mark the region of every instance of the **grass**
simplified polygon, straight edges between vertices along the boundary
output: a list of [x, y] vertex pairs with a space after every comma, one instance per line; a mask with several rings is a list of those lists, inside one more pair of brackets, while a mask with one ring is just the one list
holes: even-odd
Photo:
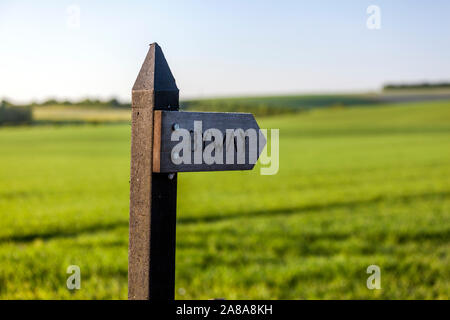
[[[180, 175], [178, 203], [176, 291], [177, 299], [241, 298], [246, 299], [310, 299], [314, 298], [399, 299], [448, 299], [450, 295], [450, 102], [434, 102], [365, 108], [319, 109], [294, 115], [270, 117], [259, 120], [263, 128], [280, 128], [280, 172], [273, 176], [260, 176], [258, 168], [250, 172], [188, 173]], [[125, 299], [127, 295], [127, 264], [130, 125], [120, 125], [2, 128], [0, 132], [0, 299]], [[80, 265], [82, 278], [81, 290], [72, 293], [65, 288], [68, 265]], [[381, 290], [368, 290], [366, 268], [373, 263], [381, 267]]]

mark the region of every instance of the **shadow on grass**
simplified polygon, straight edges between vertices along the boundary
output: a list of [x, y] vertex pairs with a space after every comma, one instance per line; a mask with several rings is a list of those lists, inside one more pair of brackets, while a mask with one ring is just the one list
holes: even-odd
[[[257, 211], [239, 212], [223, 215], [210, 215], [202, 217], [181, 218], [177, 220], [177, 224], [184, 225], [204, 223], [212, 223], [236, 219], [251, 218], [285, 215], [299, 214], [318, 211], [323, 211], [337, 209], [351, 209], [363, 206], [384, 202], [409, 202], [415, 200], [422, 199], [443, 198], [450, 197], [450, 191], [446, 192], [436, 192], [411, 195], [406, 195], [394, 197], [385, 197], [381, 196], [370, 199], [353, 201], [329, 203], [308, 205], [299, 207], [274, 209]], [[81, 228], [54, 230], [49, 230], [44, 232], [40, 232], [21, 235], [4, 236], [0, 236], [0, 243], [16, 242], [20, 243], [32, 242], [36, 240], [50, 240], [56, 238], [73, 238], [81, 235], [105, 231], [110, 231], [115, 229], [128, 227], [128, 221], [118, 221], [113, 223], [92, 225]], [[440, 238], [443, 235], [436, 235]]]
[[306, 205], [301, 207], [285, 208], [279, 208], [267, 210], [244, 212], [222, 215], [211, 215], [200, 217], [181, 218], [176, 221], [180, 224], [210, 223], [234, 219], [262, 217], [267, 216], [285, 215], [305, 213], [311, 211], [321, 211], [337, 209], [351, 209], [363, 206], [384, 202], [409, 202], [413, 200], [423, 199], [438, 198], [438, 197], [443, 198], [450, 196], [450, 191], [446, 191], [444, 192], [435, 192], [410, 195], [405, 195], [394, 197], [389, 197], [379, 196], [371, 199], [363, 200], [347, 201], [330, 203]]
[[36, 240], [50, 240], [54, 238], [73, 238], [81, 235], [99, 232], [113, 230], [119, 228], [123, 228], [128, 227], [128, 221], [119, 221], [111, 223], [103, 224], [96, 224], [88, 226], [81, 228], [76, 228], [68, 230], [67, 229], [53, 230], [49, 230], [45, 232], [32, 233], [28, 234], [21, 235], [3, 236], [0, 237], [0, 243], [17, 242], [32, 242]]

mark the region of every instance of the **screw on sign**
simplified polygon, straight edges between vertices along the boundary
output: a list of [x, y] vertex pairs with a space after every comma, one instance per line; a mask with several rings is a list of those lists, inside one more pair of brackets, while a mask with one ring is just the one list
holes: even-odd
[[175, 253], [177, 178], [177, 172], [221, 171], [236, 170], [252, 170], [266, 144], [266, 140], [252, 114], [239, 113], [179, 112], [179, 91], [173, 76], [161, 49], [158, 44], [152, 43], [132, 90], [131, 172], [130, 187], [130, 225], [128, 291], [129, 299], [138, 300], [156, 299], [161, 300], [174, 300], [175, 276]]

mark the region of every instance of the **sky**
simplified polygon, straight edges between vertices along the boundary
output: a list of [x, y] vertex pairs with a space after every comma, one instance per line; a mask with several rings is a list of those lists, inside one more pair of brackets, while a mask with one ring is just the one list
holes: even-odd
[[[250, 0], [204, 1], [113, 1], [49, 1], [0, 0], [0, 98], [6, 98], [16, 102], [42, 101], [49, 98], [66, 99], [99, 98], [104, 99], [116, 97], [124, 101], [130, 101], [132, 87], [147, 52], [149, 43], [156, 42], [161, 46], [177, 82], [182, 99], [198, 97], [287, 94], [326, 92], [363, 92], [379, 90], [385, 82], [450, 81], [450, 1], [378, 0], [254, 1]], [[380, 9], [379, 29], [368, 28], [367, 21], [373, 26], [374, 12], [366, 13], [370, 5], [376, 5]]]

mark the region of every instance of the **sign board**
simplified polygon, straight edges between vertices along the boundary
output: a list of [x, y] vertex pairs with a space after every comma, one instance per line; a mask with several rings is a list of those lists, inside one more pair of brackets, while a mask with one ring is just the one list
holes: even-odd
[[246, 113], [181, 112], [175, 111], [155, 111], [154, 120], [153, 172], [167, 173], [176, 172], [220, 171], [241, 170], [252, 170], [266, 144], [266, 139], [262, 133], [253, 115]]

